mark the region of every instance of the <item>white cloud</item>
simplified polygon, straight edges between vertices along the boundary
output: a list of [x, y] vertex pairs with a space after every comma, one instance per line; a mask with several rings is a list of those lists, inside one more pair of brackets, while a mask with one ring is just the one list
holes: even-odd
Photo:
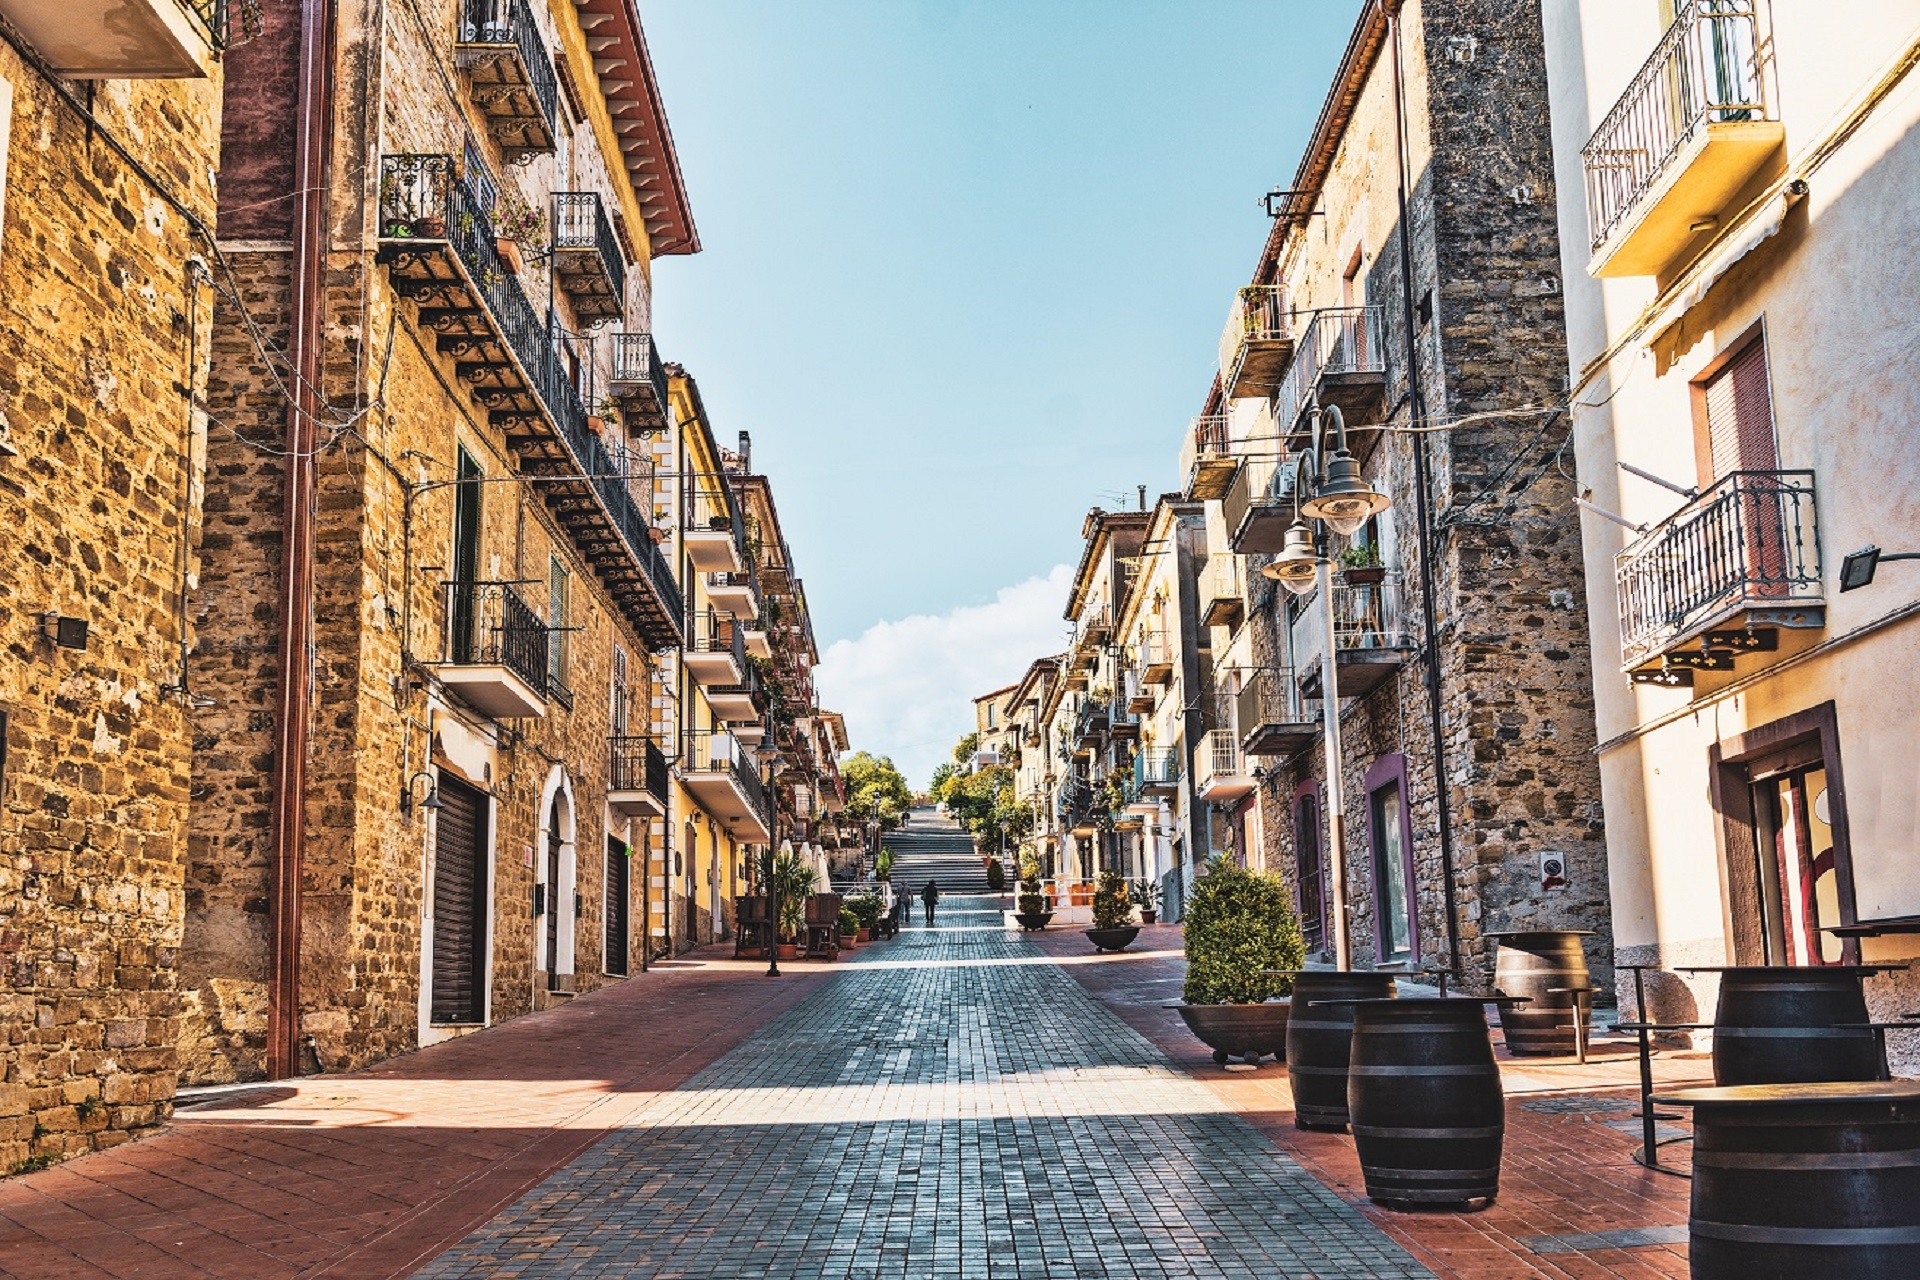
[[956, 739], [973, 729], [972, 698], [1019, 680], [1032, 660], [1059, 652], [1065, 647], [1067, 625], [1061, 617], [1072, 580], [1072, 567], [1061, 564], [1047, 574], [1001, 589], [991, 603], [878, 623], [856, 638], [830, 645], [815, 673], [822, 705], [844, 713], [853, 749], [891, 756], [913, 786], [923, 788]]

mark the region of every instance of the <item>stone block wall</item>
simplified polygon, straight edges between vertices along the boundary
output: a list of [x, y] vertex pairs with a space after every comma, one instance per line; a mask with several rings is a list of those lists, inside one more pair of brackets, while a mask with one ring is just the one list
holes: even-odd
[[[188, 746], [180, 693], [183, 580], [191, 572], [206, 424], [184, 392], [202, 389], [212, 290], [200, 265], [214, 256], [191, 222], [211, 223], [219, 120], [218, 81], [104, 81], [68, 102], [8, 44], [0, 44], [0, 77], [10, 101], [3, 228], [0, 232], [0, 518], [0, 1014], [0, 1176], [120, 1142], [169, 1115], [174, 1079]], [[41, 614], [52, 611], [88, 624], [85, 650], [58, 647], [43, 635]]]

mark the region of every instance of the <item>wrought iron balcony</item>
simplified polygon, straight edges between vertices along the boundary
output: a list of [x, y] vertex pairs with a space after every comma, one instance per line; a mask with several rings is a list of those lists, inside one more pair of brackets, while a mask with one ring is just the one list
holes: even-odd
[[1103, 742], [1109, 730], [1111, 721], [1109, 704], [1103, 700], [1088, 699], [1080, 708], [1075, 721], [1075, 740], [1078, 747], [1088, 749], [1098, 748]]
[[1284, 288], [1278, 285], [1245, 286], [1237, 292], [1220, 342], [1221, 392], [1227, 399], [1270, 396], [1278, 385], [1294, 345], [1293, 321]]
[[688, 671], [701, 686], [706, 689], [743, 683], [750, 668], [745, 651], [744, 628], [728, 615], [709, 610], [695, 616], [690, 626], [681, 659]]
[[1290, 668], [1269, 668], [1244, 673], [1241, 687], [1230, 708], [1222, 706], [1220, 718], [1237, 726], [1240, 749], [1248, 755], [1291, 756], [1317, 742], [1321, 731], [1319, 716], [1308, 709], [1296, 671]]
[[550, 629], [508, 582], [453, 581], [445, 585], [445, 645], [438, 675], [444, 685], [482, 713], [496, 719], [540, 718], [546, 714], [549, 693]]
[[770, 817], [766, 787], [758, 772], [758, 761], [732, 734], [724, 732], [697, 732], [690, 734], [687, 755], [682, 763], [683, 781], [700, 805], [738, 839], [762, 843], [770, 838]]
[[1311, 403], [1338, 407], [1351, 423], [1365, 423], [1384, 411], [1386, 394], [1385, 346], [1382, 334], [1382, 309], [1377, 306], [1350, 306], [1315, 310], [1301, 334], [1297, 350], [1276, 397], [1275, 415], [1282, 435], [1302, 429], [1302, 414]]
[[1136, 653], [1142, 682], [1147, 685], [1165, 685], [1171, 683], [1178, 661], [1178, 656], [1170, 637], [1164, 631], [1152, 630], [1140, 634], [1137, 644]]
[[231, 6], [224, 0], [135, 0], [112, 4], [73, 4], [60, 0], [0, 0], [0, 11], [54, 71], [76, 79], [199, 78], [207, 75], [211, 55], [227, 48], [230, 12], [237, 11], [244, 37], [257, 33], [261, 19], [258, 0], [245, 0]]
[[1204, 734], [1195, 750], [1195, 792], [1198, 798], [1208, 801], [1233, 800], [1253, 792], [1255, 784], [1245, 758], [1231, 730], [1216, 728]]
[[1228, 417], [1224, 413], [1194, 417], [1183, 439], [1179, 467], [1186, 486], [1186, 496], [1191, 500], [1210, 500], [1223, 498], [1240, 466], [1240, 458], [1232, 451]]
[[1209, 556], [1201, 578], [1200, 604], [1202, 625], [1238, 628], [1245, 616], [1245, 586], [1240, 558], [1230, 552], [1216, 552]]
[[1825, 625], [1825, 609], [1813, 479], [1811, 471], [1751, 471], [1730, 473], [1622, 550], [1615, 561], [1623, 666], [1639, 682], [1689, 686], [1696, 671], [1731, 671], [1740, 655], [1777, 649], [1779, 628], [1818, 628]]
[[610, 393], [620, 402], [629, 429], [643, 432], [663, 429], [668, 423], [669, 392], [665, 370], [651, 333], [620, 332], [612, 335]]
[[1673, 23], [1583, 149], [1593, 259], [1588, 271], [1602, 277], [1657, 275], [1675, 263], [1704, 233], [1710, 237], [1720, 214], [1784, 143], [1784, 129], [1767, 102], [1763, 41], [1755, 4], [1747, 0], [1680, 0]]
[[[1360, 582], [1338, 575], [1333, 584], [1334, 627], [1337, 650], [1338, 693], [1342, 697], [1365, 696], [1409, 661], [1416, 646], [1408, 629], [1403, 578], [1395, 568], [1362, 570], [1371, 581]], [[1292, 622], [1292, 657], [1300, 675], [1301, 690], [1308, 698], [1320, 698], [1325, 623], [1320, 611], [1324, 606], [1315, 594]]]
[[383, 157], [379, 220], [380, 260], [388, 266], [395, 292], [418, 303], [420, 324], [438, 334], [438, 349], [456, 360], [456, 372], [494, 424], [503, 427], [523, 471], [548, 478], [539, 491], [577, 546], [586, 554], [615, 600], [649, 644], [662, 648], [680, 643], [683, 606], [679, 587], [654, 541], [650, 523], [633, 497], [627, 476], [604, 440], [589, 427], [587, 406], [546, 325], [497, 254], [486, 212], [447, 155], [391, 155]]
[[1128, 791], [1129, 800], [1156, 799], [1171, 796], [1177, 792], [1182, 770], [1179, 754], [1173, 748], [1145, 748], [1135, 755]]
[[609, 807], [624, 816], [663, 816], [667, 811], [669, 768], [665, 754], [650, 736], [626, 735], [609, 738]]
[[750, 570], [741, 572], [715, 572], [707, 575], [705, 585], [708, 598], [714, 608], [730, 613], [740, 618], [752, 618], [758, 613], [757, 587], [754, 574]]
[[1285, 533], [1294, 518], [1291, 496], [1294, 479], [1294, 467], [1274, 458], [1248, 458], [1239, 469], [1224, 499], [1222, 511], [1231, 550], [1238, 555], [1252, 552], [1275, 553], [1283, 549]]
[[[708, 703], [714, 715], [723, 721], [733, 723], [759, 720], [765, 713], [768, 702], [767, 688], [758, 671], [748, 665], [741, 680], [709, 686], [706, 691]], [[787, 758], [796, 765], [810, 768], [812, 760], [811, 752], [801, 749], [790, 754]]]
[[1092, 610], [1080, 621], [1079, 644], [1087, 646], [1103, 644], [1111, 639], [1112, 632], [1111, 609], [1108, 604], [1103, 603]]
[[470, 96], [509, 161], [527, 155], [549, 153], [555, 149], [558, 84], [553, 60], [534, 22], [527, 0], [460, 0], [455, 60], [466, 76]]
[[591, 325], [619, 317], [624, 313], [626, 264], [622, 247], [616, 237], [600, 194], [592, 191], [553, 192], [553, 223], [552, 246], [556, 283], [568, 296], [578, 319]]

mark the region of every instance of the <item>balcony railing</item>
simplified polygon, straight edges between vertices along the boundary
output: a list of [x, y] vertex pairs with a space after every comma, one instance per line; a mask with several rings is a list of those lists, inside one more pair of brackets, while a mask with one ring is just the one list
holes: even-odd
[[1680, 0], [1673, 24], [1583, 148], [1592, 246], [1597, 252], [1668, 170], [1702, 128], [1713, 124], [1758, 122], [1769, 117], [1758, 53], [1761, 46], [1755, 5], [1748, 0]]
[[1179, 754], [1173, 748], [1145, 748], [1135, 755], [1129, 790], [1130, 798], [1137, 798], [1169, 794], [1177, 787], [1182, 770]]
[[626, 267], [623, 250], [614, 232], [600, 194], [592, 191], [553, 192], [553, 248], [556, 279], [573, 303], [576, 314], [584, 321], [593, 322], [619, 317], [624, 312]]
[[456, 581], [445, 584], [446, 604], [445, 663], [454, 666], [502, 666], [515, 675], [537, 695], [544, 697], [548, 691], [550, 630], [535, 610], [524, 602], [512, 584], [503, 582]]
[[1812, 471], [1752, 471], [1730, 473], [1620, 552], [1615, 560], [1623, 662], [1630, 669], [1746, 611], [1781, 616], [1824, 604]]
[[1104, 603], [1089, 612], [1081, 619], [1079, 631], [1080, 642], [1089, 645], [1105, 644], [1111, 637], [1112, 629], [1110, 605]]
[[1232, 551], [1237, 554], [1253, 552], [1275, 553], [1283, 549], [1285, 531], [1293, 521], [1292, 497], [1295, 468], [1281, 459], [1247, 459], [1235, 475], [1223, 501], [1222, 512]]
[[749, 670], [746, 658], [744, 635], [745, 627], [730, 615], [711, 609], [697, 614], [687, 629], [686, 652], [690, 654], [729, 654], [740, 671]]
[[1311, 402], [1339, 405], [1344, 412], [1370, 409], [1385, 372], [1385, 346], [1382, 335], [1380, 306], [1349, 306], [1316, 310], [1302, 332], [1292, 362], [1276, 394], [1276, 418], [1282, 436], [1294, 429], [1301, 412]]
[[651, 737], [628, 735], [609, 738], [610, 756], [609, 790], [616, 792], [643, 792], [652, 796], [664, 806], [668, 792], [669, 767], [664, 752]]
[[473, 98], [509, 158], [553, 150], [559, 85], [553, 61], [532, 18], [527, 0], [460, 0], [457, 58], [473, 85]]
[[1208, 558], [1201, 582], [1200, 605], [1203, 625], [1237, 628], [1245, 615], [1245, 592], [1240, 557], [1226, 551], [1215, 551]]
[[628, 414], [628, 426], [641, 430], [653, 430], [666, 426], [669, 398], [667, 377], [652, 334], [640, 332], [620, 332], [612, 335], [611, 390]]
[[756, 763], [752, 755], [732, 734], [724, 732], [695, 732], [690, 735], [689, 752], [685, 767], [689, 773], [724, 774], [734, 783], [763, 824], [768, 816], [768, 801], [765, 785], [759, 775]]
[[1178, 469], [1189, 497], [1197, 500], [1216, 499], [1222, 496], [1239, 462], [1232, 449], [1228, 418], [1224, 413], [1194, 417], [1183, 437]]
[[[627, 478], [603, 439], [589, 427], [587, 407], [557, 350], [549, 327], [541, 320], [513, 274], [505, 270], [495, 248], [488, 215], [459, 176], [453, 158], [445, 155], [390, 155], [382, 158], [380, 228], [389, 262], [417, 261], [432, 251], [426, 240], [450, 247], [465, 271], [466, 284], [490, 318], [494, 333], [557, 432], [565, 457], [561, 465], [598, 499], [592, 505], [617, 530], [626, 555], [648, 583], [654, 598], [652, 615], [644, 629], [650, 639], [677, 640], [683, 606], [679, 586], [651, 536], [651, 526], [629, 491]], [[457, 299], [459, 281], [433, 279], [407, 282], [415, 296], [448, 304]], [[467, 334], [447, 339], [458, 348], [469, 347], [487, 334]]]
[[1230, 399], [1242, 395], [1266, 395], [1273, 389], [1293, 340], [1292, 321], [1284, 288], [1278, 284], [1242, 287], [1236, 294], [1219, 345], [1222, 392]]

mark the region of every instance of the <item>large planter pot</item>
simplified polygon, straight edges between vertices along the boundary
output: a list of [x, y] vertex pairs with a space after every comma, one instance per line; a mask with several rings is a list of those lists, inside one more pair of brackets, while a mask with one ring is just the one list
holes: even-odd
[[497, 237], [495, 241], [496, 254], [509, 273], [519, 274], [524, 266], [518, 242], [504, 237]]
[[839, 943], [841, 951], [852, 951], [858, 944], [858, 939], [856, 935], [848, 935], [844, 934], [839, 936]]
[[1140, 911], [1141, 922], [1145, 925], [1157, 924], [1157, 909], [1143, 908]]
[[777, 944], [776, 954], [778, 960], [796, 960], [798, 955], [798, 947], [796, 943], [784, 943]]
[[1203, 1005], [1185, 1004], [1174, 1006], [1195, 1036], [1212, 1049], [1215, 1063], [1225, 1065], [1231, 1058], [1240, 1057], [1251, 1064], [1268, 1055], [1284, 1061], [1288, 1024], [1292, 1008], [1286, 1003], [1267, 1002], [1255, 1004], [1221, 1004]]
[[1046, 928], [1053, 915], [1051, 911], [1043, 912], [1015, 912], [1015, 917], [1025, 931], [1039, 931]]
[[1384, 582], [1387, 570], [1384, 566], [1353, 566], [1342, 569], [1342, 577], [1345, 584], [1350, 586], [1375, 585]]
[[870, 927], [863, 926], [857, 932], [855, 939], [856, 944], [863, 945], [870, 943], [872, 936]]
[[1099, 952], [1118, 952], [1123, 950], [1136, 939], [1140, 931], [1140, 926], [1126, 925], [1112, 928], [1092, 928], [1083, 931]]

